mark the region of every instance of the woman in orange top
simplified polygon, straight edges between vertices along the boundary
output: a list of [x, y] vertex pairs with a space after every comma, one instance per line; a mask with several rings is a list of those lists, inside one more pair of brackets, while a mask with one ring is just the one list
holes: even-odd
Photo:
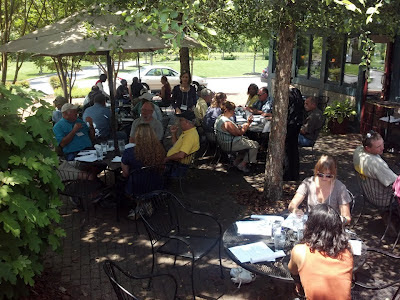
[[296, 284], [296, 290], [299, 291], [303, 287], [306, 298], [310, 300], [343, 300], [351, 299], [351, 288], [353, 264], [353, 258], [347, 236], [344, 231], [341, 219], [339, 215], [333, 208], [326, 204], [318, 204], [310, 213], [309, 218], [305, 226], [304, 237], [300, 244], [296, 245], [292, 250], [291, 257], [288, 267]]

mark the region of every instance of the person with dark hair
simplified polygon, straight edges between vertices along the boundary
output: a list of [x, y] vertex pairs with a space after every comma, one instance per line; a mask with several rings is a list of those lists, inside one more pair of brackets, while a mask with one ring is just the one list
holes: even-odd
[[344, 224], [349, 224], [351, 219], [350, 206], [351, 199], [344, 184], [336, 178], [337, 172], [337, 165], [335, 159], [329, 155], [322, 155], [316, 164], [314, 170], [314, 176], [304, 179], [302, 183], [298, 188], [295, 195], [291, 201], [288, 208], [290, 212], [298, 214], [303, 214], [303, 211], [299, 207], [302, 202], [307, 199], [308, 212], [312, 210], [315, 206], [321, 203], [326, 203], [333, 207], [341, 215]]
[[214, 94], [210, 89], [204, 88], [199, 92], [200, 96], [194, 109], [194, 111], [196, 118], [196, 126], [200, 127], [201, 125], [202, 127], [202, 121], [213, 98]]
[[301, 93], [299, 89], [292, 85], [289, 85], [289, 101], [288, 105], [287, 128], [287, 132], [285, 142], [285, 157], [284, 168], [283, 181], [297, 181], [299, 178], [299, 174], [300, 164], [299, 159], [298, 138], [303, 120], [304, 108], [304, 101]]
[[258, 94], [258, 90], [259, 90], [257, 85], [253, 83], [249, 85], [247, 93], [248, 94], [248, 98], [246, 103], [245, 106], [248, 107], [252, 107], [259, 99]]
[[220, 92], [216, 94], [211, 102], [210, 106], [209, 106], [203, 119], [203, 126], [207, 132], [214, 132], [214, 125], [216, 120], [218, 116], [222, 114], [222, 110], [227, 99], [227, 97], [225, 93]]
[[111, 130], [111, 113], [110, 109], [106, 107], [105, 102], [106, 104], [106, 97], [100, 93], [95, 96], [94, 101], [94, 105], [86, 109], [83, 114], [84, 121], [88, 116], [93, 120], [93, 124], [95, 129], [95, 135], [96, 139], [106, 139], [110, 136]]
[[138, 99], [141, 94], [141, 90], [143, 89], [143, 85], [142, 84], [139, 80], [138, 77], [135, 77], [132, 79], [132, 83], [130, 87], [130, 94], [131, 100]]
[[323, 126], [324, 122], [324, 117], [322, 111], [317, 107], [318, 103], [318, 99], [315, 97], [308, 97], [304, 103], [304, 107], [307, 113], [307, 115], [300, 129], [300, 133], [298, 137], [298, 142], [299, 146], [313, 146], [318, 137], [319, 133]]
[[102, 74], [99, 76], [99, 80], [97, 80], [95, 84], [104, 95], [105, 96], [107, 97], [105, 98], [109, 98], [109, 96], [104, 90], [103, 83], [107, 80], [107, 76], [106, 74]]
[[122, 79], [120, 83], [122, 84], [117, 88], [116, 93], [116, 101], [118, 104], [120, 100], [121, 102], [122, 100], [123, 104], [129, 104], [130, 102], [128, 84], [127, 86], [127, 81], [124, 79]]
[[355, 170], [362, 175], [377, 180], [386, 187], [391, 186], [398, 176], [390, 169], [388, 165], [381, 157], [383, 153], [384, 147], [384, 141], [382, 137], [378, 132], [371, 131], [363, 137], [362, 146], [357, 147], [353, 155], [353, 162]]
[[197, 95], [195, 87], [191, 85], [191, 76], [189, 71], [183, 71], [180, 76], [180, 84], [175, 86], [172, 91], [172, 97], [171, 99], [173, 108], [174, 108], [177, 115], [183, 112], [188, 110], [193, 111], [197, 101]]
[[351, 299], [351, 291], [353, 264], [353, 257], [348, 239], [343, 227], [339, 214], [333, 208], [326, 204], [319, 204], [310, 212], [308, 220], [305, 225], [304, 236], [300, 243], [292, 249], [291, 256], [288, 266], [296, 285], [296, 290], [299, 291], [303, 287], [306, 298], [312, 300], [314, 299], [339, 300]]
[[97, 94], [102, 94], [98, 86], [94, 85], [95, 86], [92, 86], [91, 90], [87, 96], [86, 96], [84, 101], [83, 104], [83, 111], [87, 110], [85, 109], [87, 108], [94, 105], [94, 99]]
[[246, 107], [246, 110], [250, 111], [253, 115], [261, 115], [265, 117], [271, 117], [272, 115], [273, 104], [273, 100], [269, 95], [268, 88], [266, 87], [262, 87], [258, 92], [258, 99], [251, 107], [249, 106]]
[[167, 107], [171, 105], [171, 87], [169, 82], [167, 76], [163, 75], [161, 78], [161, 81], [162, 85], [160, 93], [157, 95], [160, 96], [162, 100], [160, 104], [162, 104], [159, 106], [166, 107]]
[[257, 155], [259, 146], [258, 142], [249, 139], [243, 136], [245, 134], [253, 120], [253, 116], [249, 116], [247, 122], [240, 127], [236, 124], [230, 119], [235, 114], [235, 110], [236, 106], [233, 102], [227, 101], [224, 106], [223, 114], [218, 117], [215, 122], [214, 126], [215, 130], [222, 134], [228, 135], [233, 137], [232, 146], [232, 151], [240, 152], [233, 163], [240, 171], [247, 173], [250, 171], [247, 167], [247, 162], [253, 163], [257, 163]]

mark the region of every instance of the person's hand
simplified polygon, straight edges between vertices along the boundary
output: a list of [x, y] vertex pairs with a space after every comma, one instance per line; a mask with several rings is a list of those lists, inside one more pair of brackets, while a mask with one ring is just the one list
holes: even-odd
[[170, 128], [170, 132], [173, 134], [175, 134], [177, 132], [178, 128], [178, 126], [176, 125], [172, 125]]
[[293, 213], [299, 218], [303, 217], [304, 213], [305, 212], [301, 209], [297, 208], [293, 210]]
[[86, 117], [85, 121], [88, 123], [89, 123], [89, 124], [92, 128], [93, 124], [93, 119], [90, 117]]
[[245, 107], [244, 110], [249, 111], [251, 111], [251, 108], [249, 107]]
[[82, 124], [80, 123], [75, 123], [74, 128], [73, 126], [73, 131], [77, 132], [78, 131], [82, 128]]
[[253, 119], [253, 115], [250, 115], [247, 120], [247, 121], [250, 125], [252, 123], [254, 118]]
[[181, 112], [180, 108], [176, 108], [175, 111], [176, 114], [181, 114]]

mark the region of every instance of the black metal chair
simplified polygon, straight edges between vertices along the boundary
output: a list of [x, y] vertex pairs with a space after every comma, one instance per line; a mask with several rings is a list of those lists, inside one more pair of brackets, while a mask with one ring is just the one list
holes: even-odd
[[[210, 214], [189, 209], [184, 206], [172, 193], [164, 191], [157, 191], [144, 195], [139, 201], [139, 213], [145, 225], [151, 245], [153, 258], [151, 272], [154, 273], [155, 257], [155, 252], [171, 255], [175, 256], [174, 265], [178, 256], [186, 258], [191, 260], [191, 279], [193, 298], [195, 298], [194, 280], [193, 277], [195, 262], [209, 253], [216, 245], [218, 246], [221, 277], [223, 277], [222, 263], [221, 258], [221, 248], [222, 228], [220, 223]], [[214, 228], [215, 232], [210, 232]], [[203, 221], [205, 223], [199, 224]]]
[[[387, 288], [393, 286], [397, 284], [400, 284], [400, 279], [395, 280], [389, 283], [385, 282], [381, 283], [376, 283], [376, 279], [372, 278], [367, 283], [357, 280], [353, 282], [354, 286], [358, 286], [365, 289], [374, 290], [379, 290]], [[386, 257], [398, 260], [400, 259], [400, 256], [395, 255], [391, 253], [375, 248], [369, 248], [368, 247], [367, 252], [373, 252], [378, 253], [385, 256]], [[398, 295], [399, 295], [400, 291], [400, 285], [392, 298], [392, 300], [395, 300]], [[383, 280], [386, 281], [386, 278]], [[373, 282], [369, 283], [371, 281]]]
[[357, 224], [361, 216], [366, 203], [370, 204], [372, 206], [382, 212], [389, 211], [389, 215], [386, 228], [381, 238], [381, 242], [383, 240], [390, 226], [393, 210], [394, 194], [391, 187], [386, 187], [378, 181], [380, 180], [367, 177], [355, 171], [356, 175], [364, 201], [358, 217], [354, 224]]
[[182, 182], [186, 178], [188, 170], [194, 166], [195, 160], [197, 156], [198, 151], [197, 151], [188, 155], [179, 162], [172, 162], [166, 163], [165, 170], [165, 174], [168, 179], [174, 179], [179, 181], [179, 185], [182, 196], [184, 197], [183, 186]]
[[213, 155], [215, 157], [217, 153], [217, 144], [216, 135], [214, 131], [212, 129], [212, 131], [203, 124], [202, 126], [206, 140], [206, 148], [202, 156], [203, 158], [207, 153], [210, 148], [215, 147], [215, 151]]
[[174, 276], [166, 273], [164, 274], [136, 275], [132, 275], [131, 273], [124, 270], [116, 264], [110, 260], [106, 260], [104, 264], [103, 263], [103, 268], [111, 283], [118, 299], [120, 300], [129, 299], [141, 299], [136, 296], [124, 286], [123, 287], [122, 279], [140, 280], [164, 276], [169, 277], [172, 281], [174, 285], [174, 295], [173, 299], [177, 299], [177, 289], [178, 285], [176, 280]]

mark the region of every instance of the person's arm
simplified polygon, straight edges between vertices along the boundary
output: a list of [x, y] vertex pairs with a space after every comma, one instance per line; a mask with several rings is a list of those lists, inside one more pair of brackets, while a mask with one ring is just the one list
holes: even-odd
[[124, 163], [121, 162], [122, 176], [125, 177], [129, 177], [129, 166], [124, 164]]
[[291, 213], [302, 214], [303, 212], [302, 210], [298, 208], [303, 201], [305, 197], [305, 195], [296, 192], [295, 196], [293, 198], [290, 203], [288, 207], [288, 209]]
[[161, 90], [159, 95], [164, 101], [165, 95], [165, 87], [164, 84], [161, 88]]
[[174, 144], [175, 144], [178, 138], [177, 135], [178, 126], [176, 125], [172, 125], [170, 128], [171, 136], [173, 145]]
[[305, 259], [306, 252], [306, 248], [304, 244], [298, 244], [293, 248], [291, 252], [291, 256], [290, 260], [288, 264], [288, 268], [294, 280], [296, 287], [296, 291], [299, 293], [302, 288], [302, 287], [299, 275], [299, 270], [303, 264]]
[[91, 117], [86, 117], [85, 121], [89, 123], [89, 136], [92, 141], [92, 143], [95, 139], [95, 130], [93, 125], [93, 121]]
[[181, 112], [179, 106], [180, 108], [181, 102], [181, 98], [180, 100], [178, 95], [179, 95], [178, 91], [180, 87], [179, 85], [178, 85], [174, 87], [172, 91], [171, 102], [172, 105], [176, 112], [176, 113], [180, 113]]
[[253, 116], [249, 116], [247, 123], [243, 124], [240, 128], [233, 123], [231, 122], [224, 122], [222, 126], [225, 131], [229, 132], [231, 135], [236, 136], [241, 136], [245, 134], [253, 120]]
[[181, 151], [178, 152], [170, 156], [167, 156], [164, 161], [165, 163], [169, 161], [179, 161], [187, 156], [187, 154], [185, 152]]
[[344, 225], [349, 225], [351, 221], [351, 219], [350, 206], [348, 202], [347, 204], [339, 205], [339, 208], [342, 221]]
[[59, 144], [62, 148], [69, 144], [73, 139], [76, 133], [81, 129], [83, 125], [80, 123], [75, 123], [74, 127], [72, 128], [71, 132], [70, 132], [63, 138]]

